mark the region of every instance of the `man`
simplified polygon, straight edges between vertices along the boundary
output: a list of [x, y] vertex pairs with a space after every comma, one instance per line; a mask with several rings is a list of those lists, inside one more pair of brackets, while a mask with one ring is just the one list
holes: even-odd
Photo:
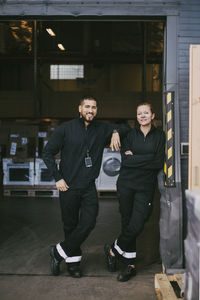
[[[53, 275], [59, 275], [60, 271], [59, 266], [61, 261], [65, 260], [69, 274], [73, 277], [78, 278], [82, 276], [80, 265], [82, 256], [81, 245], [86, 239], [96, 224], [96, 219], [98, 212], [98, 199], [95, 184], [95, 180], [99, 174], [104, 147], [111, 141], [111, 150], [119, 150], [120, 144], [119, 136], [116, 125], [107, 123], [101, 123], [94, 120], [97, 114], [97, 101], [92, 97], [85, 97], [80, 101], [79, 110], [80, 118], [72, 120], [63, 124], [56, 129], [52, 135], [44, 150], [43, 157], [45, 163], [50, 173], [55, 179], [57, 188], [60, 192], [60, 203], [65, 237], [64, 241], [60, 242], [56, 246], [52, 246], [50, 251], [51, 259], [51, 271]], [[61, 149], [61, 159], [58, 171], [55, 161], [55, 156]], [[125, 135], [130, 129], [120, 127], [118, 130], [120, 134]]]

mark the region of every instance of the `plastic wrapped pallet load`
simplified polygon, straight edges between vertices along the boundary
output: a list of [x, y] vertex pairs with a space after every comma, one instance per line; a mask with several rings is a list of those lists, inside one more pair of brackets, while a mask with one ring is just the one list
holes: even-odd
[[3, 158], [3, 174], [4, 172], [3, 184], [6, 186], [19, 186], [23, 185], [28, 186], [33, 186], [34, 184], [34, 163], [33, 159], [28, 160], [30, 161], [22, 162], [18, 163], [14, 162], [12, 158]]
[[184, 243], [185, 247], [186, 269], [186, 278], [185, 289], [186, 300], [195, 300], [199, 299], [199, 279], [200, 257], [200, 190], [187, 190], [186, 193], [187, 220], [187, 236]]

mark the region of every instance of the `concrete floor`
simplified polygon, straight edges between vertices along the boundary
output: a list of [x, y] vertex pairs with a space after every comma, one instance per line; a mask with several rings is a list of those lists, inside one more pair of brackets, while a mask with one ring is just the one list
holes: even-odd
[[59, 199], [54, 198], [1, 198], [0, 203], [0, 300], [32, 300], [36, 299], [41, 300], [67, 299], [72, 300], [101, 300], [114, 299], [126, 300], [130, 299], [135, 300], [157, 299], [154, 290], [154, 274], [161, 272], [161, 266], [158, 256], [158, 212], [154, 212], [138, 242], [138, 276], [125, 283], [121, 283], [116, 280], [117, 273], [110, 273], [106, 270], [103, 246], [106, 242], [112, 242], [117, 235], [120, 229], [120, 217], [118, 211], [118, 204], [116, 199], [100, 199], [100, 210], [96, 227], [91, 234], [83, 246], [83, 255], [82, 268], [84, 276], [79, 279], [74, 279], [69, 277], [64, 262], [61, 266], [61, 275], [57, 277], [51, 276], [49, 265], [50, 261], [49, 252], [49, 246], [60, 241], [63, 237], [59, 206]]

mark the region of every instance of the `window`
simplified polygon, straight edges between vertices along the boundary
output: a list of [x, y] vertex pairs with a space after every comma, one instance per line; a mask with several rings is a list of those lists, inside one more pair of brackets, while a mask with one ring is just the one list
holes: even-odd
[[79, 78], [84, 78], [84, 65], [50, 65], [50, 79], [55, 80], [59, 80], [68, 79], [73, 80]]

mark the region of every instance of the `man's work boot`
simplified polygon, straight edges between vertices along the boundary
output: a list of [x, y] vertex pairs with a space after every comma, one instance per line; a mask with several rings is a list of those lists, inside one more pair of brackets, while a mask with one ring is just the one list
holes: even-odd
[[60, 264], [63, 259], [59, 254], [57, 250], [55, 245], [53, 246], [51, 246], [50, 250], [51, 262], [51, 266], [50, 264], [52, 274], [55, 276], [58, 276], [60, 273]]
[[105, 243], [104, 250], [106, 258], [106, 262], [108, 270], [111, 272], [115, 272], [117, 268], [117, 260], [115, 256], [111, 255], [110, 251], [111, 249], [110, 245], [106, 244]]

